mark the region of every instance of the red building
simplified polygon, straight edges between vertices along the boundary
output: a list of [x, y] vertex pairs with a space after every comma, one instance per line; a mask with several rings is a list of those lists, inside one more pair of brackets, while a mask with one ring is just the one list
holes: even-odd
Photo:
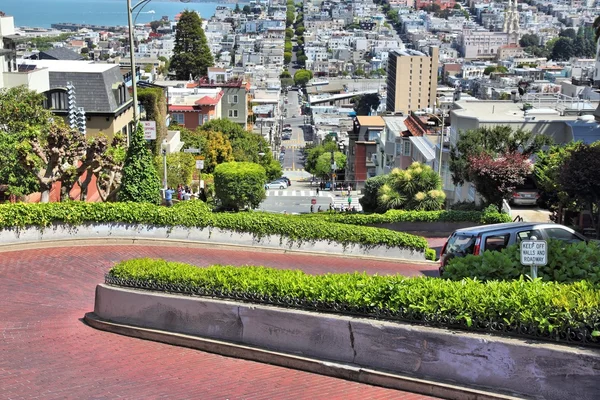
[[429, 7], [433, 5], [434, 4], [436, 4], [440, 6], [440, 10], [443, 10], [449, 8], [451, 9], [455, 6], [456, 2], [455, 0], [416, 0], [415, 3], [415, 9], [419, 10], [425, 7]]

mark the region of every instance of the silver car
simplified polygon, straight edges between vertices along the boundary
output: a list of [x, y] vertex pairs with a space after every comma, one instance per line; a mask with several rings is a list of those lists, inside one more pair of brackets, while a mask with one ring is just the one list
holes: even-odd
[[283, 189], [287, 188], [288, 184], [284, 181], [274, 181], [266, 184], [265, 185], [265, 189], [269, 190], [270, 189]]
[[544, 240], [553, 239], [571, 243], [584, 241], [589, 242], [586, 237], [563, 225], [550, 223], [512, 222], [471, 227], [456, 230], [447, 240], [440, 254], [440, 266], [439, 271], [441, 276], [449, 260], [455, 257], [463, 257], [470, 254], [475, 255], [480, 255], [485, 251], [499, 251], [513, 244], [517, 244], [524, 240], [530, 240], [534, 238], [538, 240]]

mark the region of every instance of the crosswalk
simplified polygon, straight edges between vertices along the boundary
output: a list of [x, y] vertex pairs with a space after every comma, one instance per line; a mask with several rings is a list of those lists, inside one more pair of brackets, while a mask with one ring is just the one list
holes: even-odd
[[304, 171], [304, 169], [302, 168], [282, 168], [282, 171], [292, 172], [296, 171], [294, 172]]
[[303, 147], [307, 144], [313, 143], [309, 141], [305, 141], [302, 139], [291, 139], [289, 140], [282, 140], [281, 144], [287, 147], [295, 146], [298, 147]]
[[325, 192], [321, 192], [317, 195], [315, 190], [292, 190], [289, 189], [285, 190], [267, 190], [266, 193], [267, 197], [282, 197], [286, 196], [288, 197], [292, 196], [307, 197], [333, 197], [332, 193]]

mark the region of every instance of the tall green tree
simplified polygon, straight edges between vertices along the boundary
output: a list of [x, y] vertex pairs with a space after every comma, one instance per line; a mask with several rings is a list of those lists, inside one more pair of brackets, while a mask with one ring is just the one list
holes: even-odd
[[354, 104], [354, 109], [357, 115], [364, 115], [362, 116], [370, 115], [372, 112], [377, 110], [381, 102], [381, 98], [378, 93], [368, 93], [362, 95], [355, 99]]
[[333, 151], [334, 152], [338, 151], [338, 147], [331, 137], [327, 137], [320, 145], [314, 146], [306, 150], [306, 160], [304, 164], [305, 170], [313, 175], [317, 175], [317, 163], [320, 156], [325, 153], [329, 154]]
[[131, 140], [127, 152], [123, 169], [121, 184], [118, 195], [118, 201], [144, 202], [156, 204], [160, 204], [160, 191], [161, 187], [159, 178], [154, 164], [152, 155], [144, 138], [143, 126], [139, 123], [136, 129], [131, 136]]
[[[314, 175], [320, 178], [325, 179], [331, 176], [332, 171], [331, 164], [331, 154], [330, 152], [324, 153], [319, 156], [316, 162], [314, 173]], [[333, 151], [334, 159], [336, 166], [336, 171], [340, 172], [338, 171], [345, 169], [346, 163], [346, 155], [338, 151]]]
[[451, 157], [449, 166], [454, 184], [458, 185], [467, 182], [473, 183], [477, 191], [488, 203], [500, 206], [503, 198], [507, 198], [517, 185], [523, 183], [525, 178], [531, 171], [531, 165], [528, 160], [531, 155], [539, 151], [543, 146], [551, 144], [552, 140], [548, 136], [538, 135], [520, 129], [515, 131], [509, 126], [496, 126], [492, 127], [485, 127], [460, 133], [457, 143], [451, 150]]
[[199, 16], [195, 11], [185, 10], [182, 14], [176, 28], [175, 44], [170, 66], [175, 73], [177, 80], [187, 80], [191, 77], [196, 78], [206, 76], [208, 67], [214, 66], [214, 60], [204, 32], [202, 28], [201, 20]]
[[215, 196], [220, 202], [221, 209], [236, 211], [244, 207], [255, 208], [266, 198], [264, 185], [266, 181], [266, 174], [263, 167], [254, 163], [246, 163], [230, 162], [218, 165], [214, 172]]
[[296, 85], [305, 86], [310, 80], [313, 76], [312, 72], [304, 69], [299, 69], [301, 70], [296, 71], [294, 75], [294, 80]]
[[551, 59], [555, 61], [563, 61], [568, 60], [572, 57], [578, 55], [574, 53], [574, 44], [572, 39], [565, 37], [559, 37], [554, 43], [552, 48]]

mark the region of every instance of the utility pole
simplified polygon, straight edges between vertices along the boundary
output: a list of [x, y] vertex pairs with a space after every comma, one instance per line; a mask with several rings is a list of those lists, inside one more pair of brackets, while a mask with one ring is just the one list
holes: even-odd
[[[134, 128], [135, 130], [138, 120], [137, 95], [135, 63], [134, 48], [135, 50], [134, 37], [134, 27], [132, 18], [132, 14], [133, 10], [131, 6], [131, 0], [127, 0], [128, 27], [129, 29], [130, 56], [131, 72], [132, 85], [133, 107], [134, 105], [133, 114]], [[142, 3], [139, 3], [135, 6], [137, 6]]]

